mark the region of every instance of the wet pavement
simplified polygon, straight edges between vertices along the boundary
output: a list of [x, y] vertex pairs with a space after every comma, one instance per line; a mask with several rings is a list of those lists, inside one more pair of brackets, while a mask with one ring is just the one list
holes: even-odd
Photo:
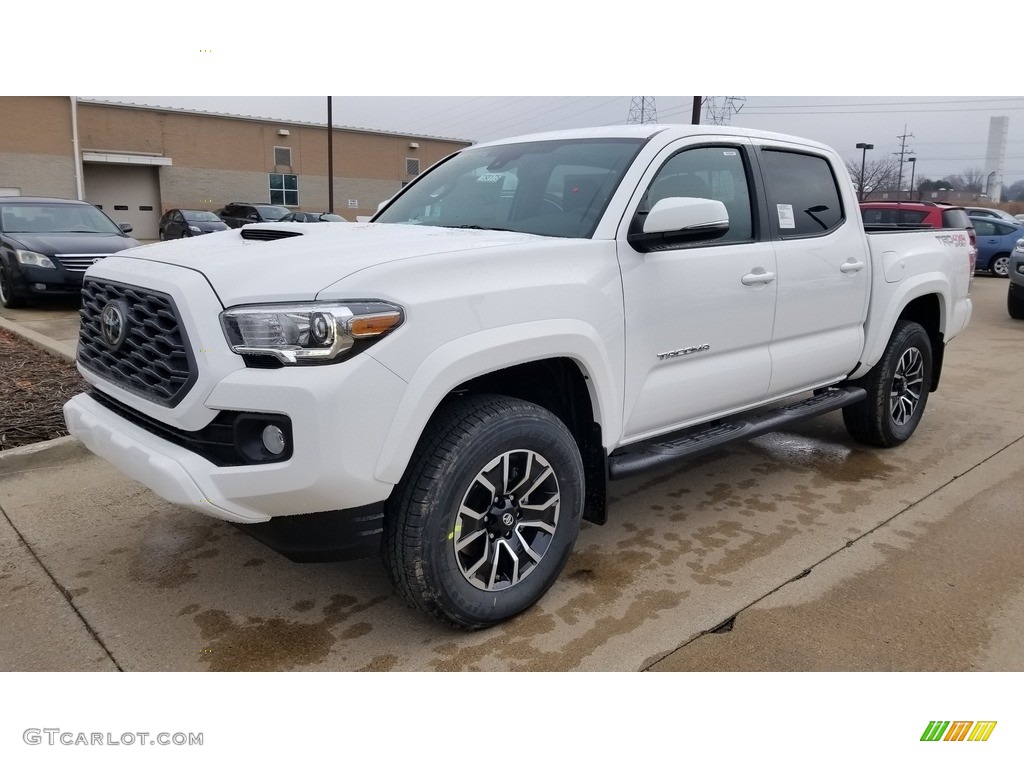
[[[612, 484], [608, 525], [584, 524], [574, 553], [552, 591], [533, 609], [504, 625], [476, 633], [455, 632], [419, 615], [394, 595], [379, 561], [311, 565], [290, 563], [231, 526], [164, 502], [67, 438], [35, 453], [3, 456], [0, 466], [0, 669], [255, 670], [1024, 670], [1024, 520], [1020, 516], [1024, 447], [1024, 322], [1010, 320], [1005, 311], [1006, 281], [978, 276], [974, 285], [975, 314], [971, 327], [948, 347], [943, 379], [913, 440], [895, 450], [869, 450], [850, 440], [837, 413], [721, 451], [675, 469]], [[22, 322], [60, 324], [70, 318], [46, 317]]]

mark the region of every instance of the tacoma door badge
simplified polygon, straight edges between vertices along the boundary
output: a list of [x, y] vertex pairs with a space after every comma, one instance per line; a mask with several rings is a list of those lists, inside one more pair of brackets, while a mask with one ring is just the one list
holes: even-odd
[[710, 350], [710, 344], [702, 344], [697, 346], [692, 346], [685, 348], [657, 354], [658, 360], [666, 360], [671, 358], [687, 356], [693, 354]]

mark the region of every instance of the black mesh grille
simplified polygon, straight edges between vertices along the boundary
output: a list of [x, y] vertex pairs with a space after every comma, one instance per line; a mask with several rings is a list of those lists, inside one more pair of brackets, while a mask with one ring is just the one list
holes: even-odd
[[[172, 299], [166, 294], [117, 283], [88, 279], [83, 286], [78, 359], [82, 366], [119, 386], [153, 402], [172, 407], [184, 397], [197, 378], [197, 371], [189, 344]], [[101, 327], [101, 314], [106, 306], [115, 301], [126, 314], [124, 340], [113, 349], [104, 338]]]

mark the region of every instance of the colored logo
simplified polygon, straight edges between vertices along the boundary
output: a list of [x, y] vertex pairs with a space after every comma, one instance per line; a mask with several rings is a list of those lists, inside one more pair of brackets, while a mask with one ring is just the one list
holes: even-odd
[[930, 721], [920, 740], [925, 741], [988, 741], [998, 721]]

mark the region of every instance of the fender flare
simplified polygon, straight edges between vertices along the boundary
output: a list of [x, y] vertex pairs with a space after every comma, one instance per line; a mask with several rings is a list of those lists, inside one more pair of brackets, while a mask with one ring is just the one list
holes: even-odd
[[434, 411], [446, 396], [460, 385], [482, 375], [520, 364], [554, 358], [569, 358], [577, 363], [588, 382], [597, 422], [601, 424], [605, 435], [618, 435], [621, 430], [622, 390], [605, 342], [595, 328], [580, 320], [563, 319], [523, 323], [484, 330], [448, 342], [430, 353], [415, 371], [397, 408], [383, 443], [376, 468], [376, 478], [383, 482], [398, 484], [411, 458], [417, 443]]

